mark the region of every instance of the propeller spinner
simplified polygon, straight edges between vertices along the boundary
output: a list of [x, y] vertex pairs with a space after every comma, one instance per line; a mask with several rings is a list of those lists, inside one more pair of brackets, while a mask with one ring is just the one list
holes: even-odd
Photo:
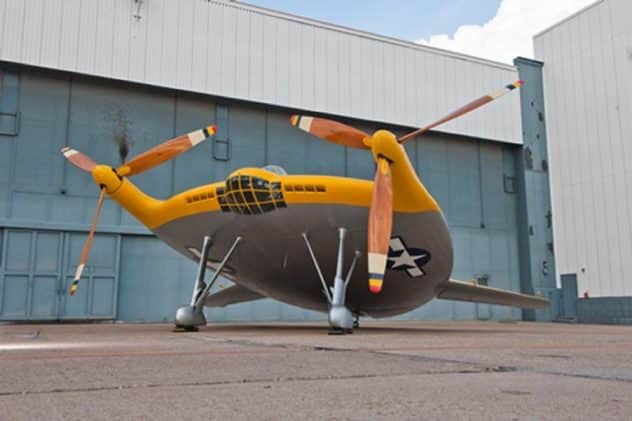
[[[215, 134], [216, 126], [212, 125], [175, 138], [162, 143], [135, 157], [115, 170], [111, 169], [118, 177], [131, 176], [141, 173], [172, 159], [198, 144], [207, 138]], [[93, 218], [88, 237], [82, 251], [73, 282], [70, 288], [70, 295], [75, 295], [83, 270], [88, 259], [100, 213], [106, 194], [106, 186], [102, 186]], [[84, 171], [94, 175], [95, 171], [107, 170], [107, 167], [99, 166], [88, 156], [70, 147], [64, 147], [61, 151], [67, 160], [75, 166]]]
[[383, 130], [379, 130], [371, 136], [357, 129], [339, 122], [323, 118], [298, 115], [291, 116], [290, 121], [292, 125], [319, 138], [342, 145], [362, 149], [371, 149], [373, 155], [377, 165], [369, 211], [368, 230], [368, 266], [369, 290], [374, 293], [379, 293], [382, 289], [383, 280], [386, 269], [389, 246], [392, 231], [393, 209], [393, 194], [391, 168], [392, 163], [387, 154], [383, 154], [381, 150], [401, 145], [417, 136], [421, 135], [438, 126], [468, 113], [522, 86], [523, 82], [519, 80], [511, 84], [506, 85], [498, 91], [481, 97], [472, 101], [432, 123], [405, 135], [394, 141], [392, 133]]

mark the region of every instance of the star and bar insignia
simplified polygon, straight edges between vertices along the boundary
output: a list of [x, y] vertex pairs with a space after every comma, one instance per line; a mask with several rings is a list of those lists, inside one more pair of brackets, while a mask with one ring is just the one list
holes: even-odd
[[387, 264], [387, 268], [391, 270], [405, 270], [410, 277], [418, 277], [426, 275], [423, 267], [430, 261], [431, 257], [429, 252], [423, 249], [407, 247], [404, 241], [401, 237], [394, 237], [390, 239]]

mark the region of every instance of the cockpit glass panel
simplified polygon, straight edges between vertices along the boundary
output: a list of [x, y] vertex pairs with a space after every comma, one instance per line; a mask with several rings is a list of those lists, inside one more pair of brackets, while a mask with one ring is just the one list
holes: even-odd
[[241, 191], [236, 191], [234, 192], [233, 192], [236, 203], [243, 204], [244, 202], [244, 198]]
[[240, 185], [242, 189], [250, 189], [251, 185], [251, 177], [242, 175], [241, 177], [240, 175]]
[[274, 205], [271, 203], [264, 203], [260, 205], [262, 210], [265, 212], [271, 211], [275, 209]]
[[239, 189], [239, 181], [238, 177], [234, 177], [230, 179], [230, 186], [231, 190], [234, 190]]
[[269, 201], [271, 200], [271, 196], [269, 191], [255, 191], [255, 193], [257, 201]]
[[250, 204], [253, 203], [255, 199], [254, 198], [253, 193], [250, 191], [243, 191], [243, 195], [246, 202], [246, 203]]
[[266, 190], [270, 188], [269, 183], [268, 181], [258, 177], [253, 177], [253, 187], [256, 189], [264, 189]]

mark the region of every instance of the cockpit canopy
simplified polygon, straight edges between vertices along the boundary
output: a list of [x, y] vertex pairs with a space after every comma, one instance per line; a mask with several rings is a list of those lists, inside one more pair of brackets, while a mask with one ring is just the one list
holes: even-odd
[[277, 165], [267, 165], [262, 168], [265, 170], [271, 172], [275, 174], [285, 176], [283, 175], [288, 175], [287, 171], [282, 167]]
[[258, 214], [286, 207], [283, 195], [281, 182], [272, 179], [277, 179], [276, 175], [285, 175], [286, 173], [284, 169], [278, 166], [268, 166], [263, 168], [270, 174], [270, 177], [265, 177], [266, 173], [256, 169], [251, 172], [244, 170], [231, 174], [226, 180], [225, 188], [217, 188], [218, 201], [222, 210], [226, 212], [233, 212], [243, 214]]

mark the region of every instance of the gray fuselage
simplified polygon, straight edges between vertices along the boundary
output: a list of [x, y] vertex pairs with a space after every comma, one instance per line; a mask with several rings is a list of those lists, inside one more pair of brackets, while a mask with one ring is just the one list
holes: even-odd
[[[386, 270], [383, 291], [376, 295], [368, 290], [367, 262], [366, 257], [368, 208], [359, 206], [320, 204], [292, 204], [286, 208], [256, 215], [245, 215], [229, 212], [209, 212], [185, 217], [167, 223], [154, 230], [157, 236], [177, 251], [197, 262], [197, 257], [189, 248], [200, 250], [204, 235], [210, 235], [213, 243], [209, 258], [208, 267], [215, 268], [237, 236], [243, 238], [222, 275], [246, 288], [265, 296], [290, 304], [319, 311], [328, 311], [328, 304], [302, 235], [307, 234], [328, 286], [333, 286], [338, 244], [338, 227], [345, 227], [348, 231], [344, 254], [347, 269], [356, 250], [362, 253], [347, 290], [347, 307], [356, 314], [378, 317], [386, 317], [410, 311], [435, 297], [436, 286], [450, 277], [453, 263], [453, 249], [447, 225], [442, 213], [434, 211], [415, 213], [394, 212], [392, 239], [399, 239], [398, 244], [405, 244], [407, 250], [389, 250], [390, 269]], [[413, 260], [423, 253], [425, 258]], [[412, 258], [401, 260], [403, 254]]]

